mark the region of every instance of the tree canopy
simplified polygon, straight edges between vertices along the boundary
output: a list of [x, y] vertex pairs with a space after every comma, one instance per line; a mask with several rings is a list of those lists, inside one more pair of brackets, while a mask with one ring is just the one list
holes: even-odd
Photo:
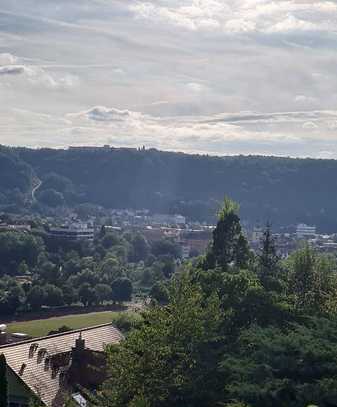
[[[120, 345], [111, 346], [108, 350], [109, 375], [97, 397], [96, 405], [109, 407], [136, 406], [159, 407], [213, 407], [217, 406], [264, 407], [305, 407], [312, 404], [327, 407], [337, 405], [337, 364], [336, 263], [336, 258], [316, 253], [308, 246], [293, 254], [286, 262], [277, 257], [269, 225], [267, 226], [261, 245], [261, 252], [255, 255], [250, 253], [248, 262], [242, 263], [236, 261], [237, 243], [241, 233], [240, 221], [235, 207], [228, 202], [221, 213], [209, 252], [197, 262], [187, 265], [164, 284], [156, 284], [152, 290], [153, 302], [143, 313], [141, 323], [136, 326]], [[213, 264], [208, 260], [211, 253]]]

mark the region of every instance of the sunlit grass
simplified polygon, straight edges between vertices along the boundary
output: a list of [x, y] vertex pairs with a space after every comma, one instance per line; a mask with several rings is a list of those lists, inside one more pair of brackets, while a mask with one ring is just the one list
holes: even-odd
[[77, 329], [113, 322], [119, 316], [119, 312], [106, 311], [102, 312], [97, 312], [85, 314], [63, 316], [59, 317], [54, 317], [46, 319], [35, 320], [19, 322], [15, 322], [8, 324], [8, 328], [7, 331], [11, 333], [18, 333], [16, 332], [24, 333], [34, 337], [45, 336], [52, 330], [56, 330], [62, 326], [65, 325], [72, 329]]

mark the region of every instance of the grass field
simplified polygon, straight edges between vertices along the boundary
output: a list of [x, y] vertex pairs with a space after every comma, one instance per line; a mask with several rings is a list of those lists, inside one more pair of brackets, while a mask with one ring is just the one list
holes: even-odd
[[8, 327], [7, 331], [11, 333], [20, 332], [28, 334], [29, 336], [38, 337], [47, 335], [52, 330], [56, 330], [62, 326], [65, 325], [73, 329], [78, 329], [102, 324], [111, 322], [119, 316], [119, 312], [106, 311], [104, 312], [89, 313], [87, 314], [71, 315], [38, 320], [34, 320], [21, 322], [15, 322], [8, 324]]

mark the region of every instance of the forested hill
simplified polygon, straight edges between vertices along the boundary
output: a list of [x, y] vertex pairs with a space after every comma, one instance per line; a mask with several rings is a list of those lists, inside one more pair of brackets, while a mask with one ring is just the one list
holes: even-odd
[[[41, 204], [74, 206], [84, 203], [98, 204], [110, 208], [147, 208], [157, 212], [179, 212], [193, 219], [203, 219], [212, 217], [218, 202], [222, 200], [226, 193], [241, 204], [241, 217], [251, 223], [270, 221], [275, 225], [287, 225], [303, 222], [317, 225], [323, 231], [337, 231], [337, 160], [328, 160], [298, 159], [250, 156], [214, 157], [165, 152], [155, 150], [117, 149], [99, 149], [95, 151], [83, 149], [58, 150], [48, 149], [33, 150], [22, 148], [9, 148], [1, 147], [0, 152], [0, 204], [4, 207], [18, 206], [22, 200], [27, 206], [27, 198], [37, 178], [43, 182], [36, 195]], [[19, 200], [18, 195], [19, 191], [26, 198]]]

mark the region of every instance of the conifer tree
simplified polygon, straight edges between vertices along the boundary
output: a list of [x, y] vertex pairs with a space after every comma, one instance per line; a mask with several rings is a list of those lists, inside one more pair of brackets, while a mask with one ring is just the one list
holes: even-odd
[[267, 223], [266, 228], [263, 235], [261, 252], [258, 257], [258, 274], [262, 283], [264, 287], [268, 289], [273, 280], [277, 279], [277, 275], [279, 270], [279, 263], [280, 259], [276, 252], [275, 241], [272, 235], [270, 223]]
[[238, 213], [239, 207], [237, 203], [226, 197], [224, 201], [224, 204], [218, 215], [218, 222], [213, 234], [213, 240], [205, 259], [203, 266], [205, 270], [219, 267], [224, 271], [228, 270], [229, 265], [233, 265], [239, 267], [246, 267], [249, 259], [249, 250], [247, 240], [243, 234]]

